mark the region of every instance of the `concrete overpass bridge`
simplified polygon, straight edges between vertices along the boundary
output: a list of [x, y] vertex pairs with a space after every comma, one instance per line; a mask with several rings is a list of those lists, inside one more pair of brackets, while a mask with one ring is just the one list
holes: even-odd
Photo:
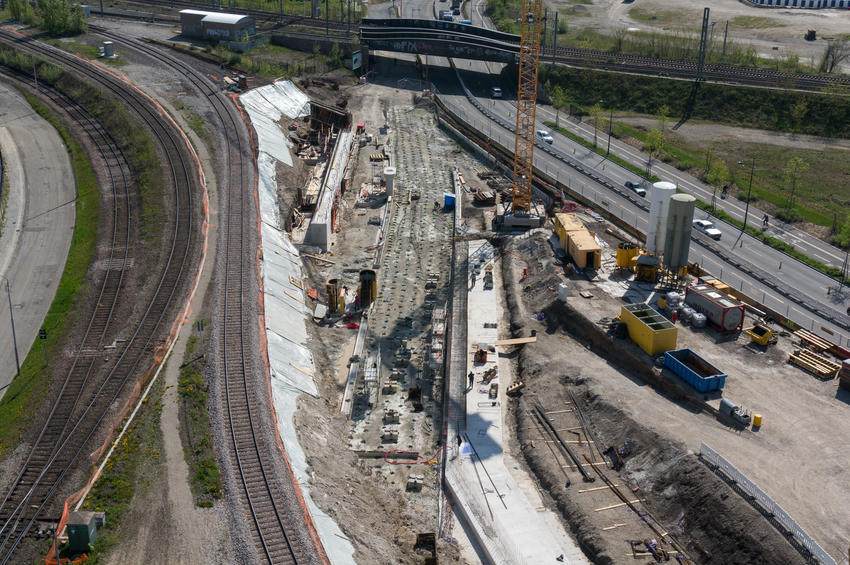
[[425, 19], [365, 19], [361, 22], [360, 33], [360, 40], [369, 47], [370, 51], [378, 50], [436, 56], [509, 63], [514, 63], [519, 50], [520, 36], [475, 26], [445, 21]]

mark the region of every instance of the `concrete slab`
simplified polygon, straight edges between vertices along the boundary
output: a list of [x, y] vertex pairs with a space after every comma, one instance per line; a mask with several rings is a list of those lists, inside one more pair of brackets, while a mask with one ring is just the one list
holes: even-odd
[[[459, 353], [468, 355], [469, 373], [466, 377], [466, 424], [459, 453], [448, 463], [447, 478], [451, 491], [457, 502], [456, 509], [469, 521], [476, 540], [495, 562], [520, 563], [540, 563], [553, 562], [561, 555], [566, 563], [589, 563], [574, 540], [569, 536], [555, 515], [544, 508], [539, 497], [530, 498], [526, 493], [533, 491], [532, 482], [519, 471], [511, 458], [511, 466], [520, 477], [520, 483], [506, 465], [503, 433], [504, 388], [512, 381], [511, 364], [499, 355], [500, 348], [495, 345], [500, 333], [498, 325], [502, 317], [504, 305], [498, 259], [482, 262], [475, 260], [484, 241], [476, 241], [469, 244], [470, 272], [467, 311], [467, 350]], [[473, 358], [479, 346], [488, 351], [486, 360]], [[474, 264], [479, 265], [478, 274], [472, 276]], [[484, 281], [492, 275], [492, 286]], [[484, 379], [495, 370], [496, 377]]]

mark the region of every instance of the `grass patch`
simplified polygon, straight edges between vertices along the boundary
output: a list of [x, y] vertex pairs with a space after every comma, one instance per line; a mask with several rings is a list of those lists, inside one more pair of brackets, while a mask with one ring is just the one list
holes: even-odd
[[4, 174], [2, 186], [0, 186], [0, 194], [2, 194], [2, 198], [0, 198], [0, 238], [2, 236], [5, 225], [6, 216], [6, 212], [9, 196], [9, 187], [8, 174]]
[[689, 21], [686, 14], [684, 14], [680, 11], [663, 11], [649, 10], [639, 7], [634, 7], [629, 12], [629, 16], [633, 19], [640, 22], [658, 22], [666, 24], [680, 24]]
[[[93, 257], [97, 234], [100, 198], [96, 177], [84, 150], [49, 110], [34, 97], [24, 94], [36, 112], [49, 121], [59, 133], [68, 148], [74, 147], [78, 180], [78, 189], [75, 224], [66, 264], [55, 296], [42, 326], [47, 332], [46, 346], [50, 357], [56, 357], [59, 353], [62, 338], [71, 327], [76, 305], [82, 301], [88, 289], [85, 277]], [[35, 344], [21, 365], [21, 376], [14, 379], [0, 402], [0, 455], [5, 455], [19, 443], [21, 435], [30, 423], [38, 405], [44, 401], [50, 383], [51, 375], [44, 363], [44, 356], [41, 344]]]
[[184, 365], [180, 370], [178, 387], [179, 399], [179, 416], [184, 447], [184, 455], [190, 470], [191, 486], [196, 505], [202, 507], [210, 507], [222, 494], [222, 487], [220, 475], [210, 431], [211, 427], [207, 407], [207, 387], [204, 379], [205, 359], [196, 359], [203, 354], [198, 345], [198, 339], [193, 336], [188, 339], [184, 356]]
[[160, 425], [162, 406], [163, 381], [159, 380], [153, 387], [141, 410], [107, 463], [101, 476], [95, 484], [83, 504], [82, 509], [92, 511], [104, 511], [106, 515], [106, 527], [98, 529], [98, 537], [89, 556], [89, 564], [96, 565], [109, 550], [123, 540], [118, 531], [120, 522], [137, 493], [143, 493], [160, 479], [160, 460], [162, 439]]
[[[585, 139], [569, 131], [562, 127], [555, 125], [555, 122], [546, 121], [544, 124], [556, 131], [600, 155], [605, 156], [605, 151], [600, 147], [594, 147], [592, 142]], [[642, 178], [644, 177], [646, 171], [640, 167], [636, 166], [613, 154], [606, 155], [609, 160], [623, 167]], [[652, 182], [656, 182], [661, 179], [653, 174], [649, 179]]]
[[185, 112], [185, 118], [190, 128], [200, 137], [204, 137], [206, 134], [206, 123], [205, 119], [194, 111], [189, 110]]
[[[711, 149], [711, 158], [725, 161], [731, 174], [732, 196], [736, 195], [743, 200], [749, 181], [749, 164], [755, 156], [756, 162], [751, 199], [763, 201], [758, 207], [766, 212], [778, 215], [787, 202], [789, 186], [784, 176], [783, 170], [790, 155], [787, 148], [779, 146], [728, 141], [698, 146], [684, 142], [676, 134], [667, 134], [660, 159], [665, 162], [698, 178], [704, 173], [708, 159], [707, 150]], [[832, 149], [818, 150], [794, 149], [793, 155], [801, 157], [811, 168], [802, 174], [796, 188], [794, 210], [798, 219], [822, 226], [832, 227], [835, 220], [839, 223], [846, 221], [847, 210], [850, 206], [850, 185], [845, 181], [850, 175], [850, 164], [847, 151]], [[644, 142], [648, 133], [644, 130], [623, 124], [615, 124], [614, 131], [616, 137], [630, 136]]]
[[770, 28], [787, 27], [787, 24], [778, 21], [771, 18], [756, 16], [739, 15], [729, 21], [730, 26], [746, 29], [761, 29]]
[[98, 47], [84, 43], [71, 39], [63, 38], [65, 39], [54, 39], [47, 41], [50, 45], [71, 53], [88, 60], [98, 60], [103, 63], [112, 66], [118, 67], [126, 65], [127, 61], [119, 57], [111, 58], [104, 58], [100, 57], [100, 52]]

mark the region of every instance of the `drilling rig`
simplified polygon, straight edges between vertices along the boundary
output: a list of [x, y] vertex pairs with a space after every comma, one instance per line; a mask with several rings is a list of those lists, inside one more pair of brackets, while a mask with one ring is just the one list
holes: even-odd
[[502, 219], [502, 228], [523, 228], [538, 227], [542, 222], [542, 218], [533, 210], [532, 196], [533, 162], [539, 53], [542, 24], [542, 0], [524, 0], [521, 18], [521, 41], [518, 59], [519, 71], [514, 155], [512, 201], [510, 211], [505, 213]]

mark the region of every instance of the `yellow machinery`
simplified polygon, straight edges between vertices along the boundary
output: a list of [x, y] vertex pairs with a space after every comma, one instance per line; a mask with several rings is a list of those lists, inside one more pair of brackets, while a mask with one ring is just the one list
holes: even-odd
[[326, 281], [326, 292], [328, 299], [328, 310], [333, 315], [341, 315], [345, 313], [345, 297], [342, 288], [342, 283], [339, 279], [333, 278]]
[[766, 326], [757, 323], [755, 326], [745, 329], [744, 332], [751, 337], [752, 342], [756, 343], [763, 346], [767, 346], [771, 341], [774, 335], [773, 331]]
[[519, 56], [519, 73], [514, 160], [514, 179], [511, 212], [515, 215], [527, 215], [531, 210], [534, 139], [539, 52], [542, 21], [542, 0], [523, 0], [523, 8], [521, 20], [521, 40]]
[[616, 253], [616, 263], [618, 268], [633, 270], [634, 268], [634, 258], [638, 255], [639, 251], [638, 247], [632, 243], [625, 242], [619, 244]]
[[654, 283], [658, 280], [659, 263], [658, 258], [654, 256], [646, 254], [639, 254], [634, 258], [635, 266], [635, 280], [637, 281]]
[[724, 293], [729, 294], [730, 286], [717, 279], [710, 279], [702, 281], [706, 284], [712, 286], [720, 292]]

